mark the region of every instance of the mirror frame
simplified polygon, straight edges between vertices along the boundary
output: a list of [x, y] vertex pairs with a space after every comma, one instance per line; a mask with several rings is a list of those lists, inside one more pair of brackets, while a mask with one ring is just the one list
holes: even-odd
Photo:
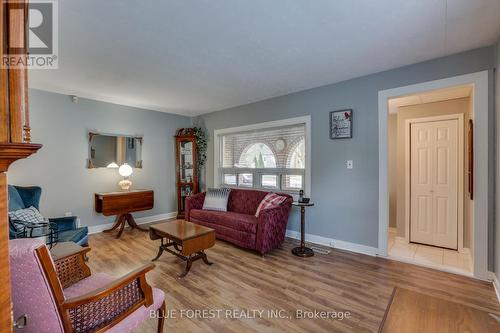
[[131, 166], [134, 168], [143, 168], [142, 149], [143, 144], [144, 140], [144, 137], [140, 135], [132, 135], [116, 134], [112, 134], [100, 132], [97, 132], [89, 131], [88, 136], [88, 149], [87, 168], [90, 169], [94, 169], [105, 168], [106, 170], [106, 167], [99, 167], [94, 165], [92, 161], [91, 154], [91, 146], [92, 138], [97, 135], [107, 136], [122, 137], [134, 138], [140, 142], [141, 146], [141, 159], [137, 161], [135, 166]]

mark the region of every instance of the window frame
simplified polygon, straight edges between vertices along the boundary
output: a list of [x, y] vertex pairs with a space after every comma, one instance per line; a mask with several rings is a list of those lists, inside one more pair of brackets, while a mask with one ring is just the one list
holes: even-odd
[[[298, 190], [289, 190], [281, 189], [282, 179], [283, 175], [302, 175], [304, 184], [303, 183], [304, 196], [311, 196], [311, 115], [285, 119], [229, 128], [214, 130], [214, 168], [213, 183], [215, 187], [220, 187], [221, 185], [243, 189], [251, 189], [274, 190], [282, 192], [298, 193]], [[223, 142], [222, 137], [225, 135], [248, 131], [262, 130], [293, 125], [305, 125], [305, 169], [271, 168], [258, 169], [254, 168], [222, 168], [222, 146]], [[274, 174], [278, 175], [278, 188], [261, 187], [261, 177], [268, 174]], [[253, 187], [240, 187], [238, 184], [239, 174], [244, 173], [253, 173]], [[224, 184], [223, 181], [224, 174], [236, 174], [237, 182], [236, 186]]]

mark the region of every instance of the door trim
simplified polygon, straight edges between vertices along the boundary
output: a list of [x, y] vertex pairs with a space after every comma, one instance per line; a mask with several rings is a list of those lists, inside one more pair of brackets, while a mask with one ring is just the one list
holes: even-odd
[[379, 181], [378, 234], [378, 256], [387, 257], [389, 217], [388, 139], [387, 125], [389, 112], [388, 103], [389, 99], [438, 89], [463, 85], [473, 85], [472, 95], [473, 107], [474, 131], [475, 135], [474, 146], [475, 157], [474, 162], [474, 187], [475, 199], [473, 205], [474, 209], [473, 230], [471, 252], [473, 256], [473, 277], [487, 281], [490, 277], [488, 269], [488, 225], [494, 221], [492, 204], [489, 200], [488, 194], [492, 187], [488, 178], [489, 170], [494, 162], [493, 158], [490, 154], [490, 148], [491, 144], [488, 138], [491, 133], [491, 117], [489, 111], [489, 99], [492, 70], [484, 70], [484, 71], [461, 75], [382, 90], [378, 91], [378, 149], [379, 155], [378, 176]]
[[457, 205], [458, 212], [457, 217], [458, 229], [457, 250], [462, 253], [464, 252], [463, 240], [464, 226], [464, 175], [464, 114], [450, 114], [448, 115], [443, 115], [427, 117], [406, 119], [405, 122], [405, 203], [404, 207], [405, 215], [405, 239], [409, 244], [410, 240], [410, 209], [411, 202], [410, 197], [411, 193], [410, 168], [411, 151], [410, 128], [411, 124], [427, 122], [435, 122], [449, 120], [458, 120], [458, 175], [459, 175], [457, 196], [458, 200]]

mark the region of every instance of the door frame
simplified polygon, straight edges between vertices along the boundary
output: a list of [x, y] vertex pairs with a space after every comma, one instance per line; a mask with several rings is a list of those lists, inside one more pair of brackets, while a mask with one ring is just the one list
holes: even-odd
[[447, 115], [442, 115], [418, 118], [405, 119], [405, 203], [404, 207], [405, 215], [405, 240], [410, 244], [410, 239], [411, 191], [411, 170], [410, 166], [411, 162], [411, 137], [410, 126], [415, 123], [432, 122], [436, 122], [448, 120], [458, 120], [458, 170], [457, 209], [458, 209], [457, 220], [458, 225], [457, 232], [457, 250], [463, 253], [464, 251], [463, 243], [464, 223], [464, 145], [464, 114], [451, 114]]
[[388, 118], [389, 110], [388, 101], [392, 98], [410, 95], [446, 88], [463, 85], [469, 85], [473, 86], [472, 97], [473, 105], [472, 116], [474, 120], [474, 131], [475, 135], [473, 148], [474, 152], [474, 190], [475, 198], [473, 203], [474, 215], [473, 221], [474, 225], [473, 245], [471, 251], [473, 258], [473, 277], [487, 281], [489, 277], [488, 268], [488, 227], [490, 204], [488, 197], [489, 188], [488, 171], [492, 166], [489, 157], [490, 144], [488, 138], [491, 132], [489, 126], [491, 121], [489, 111], [489, 90], [490, 86], [489, 71], [484, 71], [415, 84], [384, 90], [378, 91], [378, 107], [379, 165], [378, 249], [377, 255], [387, 257], [389, 217], [388, 136]]

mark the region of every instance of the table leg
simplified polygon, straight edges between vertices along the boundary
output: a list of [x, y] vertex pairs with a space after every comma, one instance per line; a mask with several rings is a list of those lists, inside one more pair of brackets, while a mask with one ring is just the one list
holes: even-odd
[[301, 242], [300, 246], [302, 250], [303, 249], [305, 248], [305, 207], [301, 207]]
[[179, 275], [179, 278], [184, 278], [189, 272], [191, 268], [193, 260], [191, 256], [190, 255], [187, 259], [186, 263], [186, 267], [184, 271], [184, 272]]
[[[192, 266], [193, 262], [202, 259], [206, 265], [212, 265], [213, 263], [209, 261], [207, 255], [203, 250], [193, 253], [189, 255], [184, 255], [179, 251], [181, 246], [173, 241], [163, 237], [160, 237], [160, 245], [156, 257], [151, 260], [155, 261], [160, 258], [164, 251], [168, 252], [174, 255], [180, 259], [187, 262], [184, 271], [177, 276], [180, 278], [184, 278], [189, 272]], [[151, 229], [153, 234], [150, 234], [152, 239], [157, 239], [153, 229]]]
[[122, 221], [119, 231], [116, 236], [116, 237], [118, 240], [121, 236], [124, 230], [125, 226], [126, 222], [125, 224], [125, 219], [123, 219], [123, 223]]
[[296, 247], [292, 249], [292, 253], [297, 256], [304, 257], [310, 257], [314, 255], [314, 253], [312, 249], [306, 247], [305, 244], [305, 207], [301, 206], [301, 236], [300, 247]]
[[209, 261], [208, 260], [206, 253], [203, 251], [201, 251], [202, 255], [202, 259], [205, 264], [208, 265], [212, 265], [213, 263]]
[[131, 228], [135, 228], [142, 231], [147, 231], [150, 229], [142, 227], [138, 225], [137, 224], [132, 214], [128, 213], [125, 215], [128, 223], [131, 227]]
[[109, 229], [103, 230], [103, 232], [108, 233], [113, 231], [123, 224], [125, 221], [124, 222], [124, 217], [123, 215], [119, 215], [118, 217], [117, 215], [113, 226]]
[[158, 260], [161, 256], [164, 250], [163, 243], [163, 241], [159, 248], [157, 255], [154, 259], [151, 260], [154, 261]]

